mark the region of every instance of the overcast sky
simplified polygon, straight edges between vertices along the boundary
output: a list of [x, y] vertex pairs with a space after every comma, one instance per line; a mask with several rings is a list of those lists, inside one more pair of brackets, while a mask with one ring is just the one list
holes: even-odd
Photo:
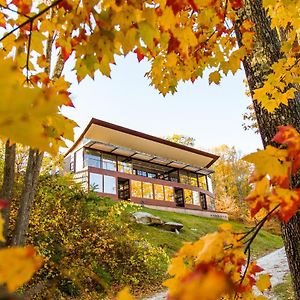
[[207, 78], [201, 79], [193, 83], [180, 83], [177, 94], [164, 97], [153, 88], [149, 86], [149, 80], [143, 76], [149, 67], [148, 63], [143, 61], [139, 63], [134, 55], [129, 55], [125, 58], [117, 58], [117, 65], [112, 68], [112, 80], [97, 73], [94, 81], [89, 78], [85, 79], [78, 85], [74, 76], [68, 69], [65, 73], [68, 80], [74, 82], [71, 89], [73, 102], [76, 108], [64, 110], [65, 114], [77, 122], [80, 127], [75, 130], [77, 138], [92, 117], [96, 118], [160, 137], [170, 135], [174, 133], [187, 135], [196, 138], [196, 147], [206, 150], [222, 144], [234, 146], [245, 154], [252, 152], [258, 148], [262, 148], [259, 136], [250, 131], [244, 131], [242, 127], [243, 119], [243, 114], [250, 103], [250, 99], [245, 96], [245, 87], [243, 83], [243, 70], [234, 76], [225, 77], [219, 86], [208, 84]]

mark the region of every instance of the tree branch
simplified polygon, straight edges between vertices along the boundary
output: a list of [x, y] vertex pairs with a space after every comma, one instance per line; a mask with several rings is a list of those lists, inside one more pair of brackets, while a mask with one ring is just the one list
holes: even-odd
[[4, 35], [0, 40], [1, 43], [5, 38], [6, 38], [12, 34], [19, 29], [25, 26], [26, 25], [31, 23], [36, 19], [41, 16], [53, 7], [59, 4], [63, 0], [56, 0], [49, 6], [45, 8], [35, 15], [29, 18], [25, 21], [13, 29], [9, 32]]

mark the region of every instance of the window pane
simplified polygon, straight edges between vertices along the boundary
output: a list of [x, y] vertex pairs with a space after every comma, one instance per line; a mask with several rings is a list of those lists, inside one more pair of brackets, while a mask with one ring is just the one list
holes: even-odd
[[207, 201], [207, 206], [208, 210], [213, 210], [214, 212], [215, 208], [215, 205], [214, 198], [211, 197], [207, 195], [206, 197]]
[[187, 172], [181, 171], [180, 172], [180, 183], [187, 184], [189, 184], [189, 177]]
[[204, 174], [203, 176], [199, 175], [198, 174], [199, 187], [205, 190], [207, 190], [206, 180], [206, 176]]
[[157, 174], [156, 176], [156, 173], [154, 173], [148, 172], [148, 177], [151, 178], [156, 178]]
[[200, 193], [200, 201], [202, 209], [205, 210], [207, 209], [206, 196], [206, 194], [202, 193]]
[[88, 166], [93, 167], [100, 168], [101, 156], [101, 154], [100, 153], [96, 151], [86, 150], [84, 154], [84, 166]]
[[96, 192], [103, 192], [103, 175], [94, 173], [90, 173], [89, 176], [89, 181], [90, 189]]
[[155, 198], [157, 200], [164, 200], [164, 192], [163, 185], [154, 184], [154, 188]]
[[133, 172], [132, 167], [132, 163], [128, 162], [119, 161], [118, 159], [118, 171], [121, 172], [129, 174], [132, 174]]
[[111, 176], [108, 176], [104, 175], [104, 193], [115, 194], [116, 194], [116, 178]]
[[136, 175], [143, 176], [143, 177], [147, 177], [147, 172], [145, 171], [140, 170], [136, 170]]
[[116, 160], [115, 156], [107, 154], [103, 154], [102, 157], [102, 168], [108, 170], [116, 171]]
[[143, 198], [153, 199], [153, 192], [152, 183], [143, 182]]
[[190, 185], [197, 187], [198, 186], [197, 179], [197, 175], [195, 174], [190, 174]]
[[174, 192], [173, 187], [165, 186], [164, 185], [165, 196], [165, 200], [168, 201], [174, 201]]
[[190, 190], [184, 189], [184, 199], [186, 204], [192, 204], [192, 191]]
[[208, 189], [207, 187], [208, 191], [211, 191], [209, 192], [213, 193], [213, 190], [212, 181], [210, 177], [211, 176], [207, 176], [207, 181]]
[[132, 180], [131, 183], [131, 187], [132, 195], [133, 197], [137, 197], [142, 198], [142, 183], [139, 181]]
[[192, 194], [193, 198], [193, 204], [196, 205], [200, 205], [200, 199], [199, 192], [195, 191], [192, 192], [193, 196]]

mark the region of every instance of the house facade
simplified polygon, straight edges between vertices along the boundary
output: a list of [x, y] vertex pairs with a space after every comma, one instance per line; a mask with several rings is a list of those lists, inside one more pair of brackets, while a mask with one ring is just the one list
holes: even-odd
[[216, 155], [175, 143], [143, 133], [113, 124], [96, 119], [92, 119], [79, 138], [65, 155], [65, 171], [74, 173], [74, 178], [83, 185], [84, 189], [92, 189], [101, 196], [111, 198], [115, 200], [125, 200], [154, 208], [184, 212], [211, 217], [227, 219], [226, 214], [215, 211], [214, 198], [210, 176], [213, 172], [209, 167], [218, 159]]

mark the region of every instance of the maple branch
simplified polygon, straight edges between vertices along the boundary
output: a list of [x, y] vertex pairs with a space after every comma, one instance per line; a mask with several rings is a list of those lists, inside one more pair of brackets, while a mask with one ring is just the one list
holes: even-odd
[[[277, 204], [271, 211], [270, 210], [266, 216], [262, 219], [260, 221], [255, 227], [253, 227], [255, 230], [253, 234], [250, 239], [249, 239], [245, 242], [246, 246], [244, 252], [246, 255], [247, 250], [251, 248], [250, 247], [255, 238], [268, 219], [271, 214], [272, 216], [272, 214], [275, 210], [279, 208], [280, 204]], [[245, 238], [248, 234], [249, 233], [247, 233], [241, 240]], [[250, 232], [253, 231], [252, 229]]]
[[[279, 208], [280, 204], [278, 204], [262, 219], [242, 237], [239, 240], [238, 238], [238, 242], [241, 241], [251, 234], [254, 230], [254, 233], [252, 237], [245, 242], [245, 244], [249, 242], [250, 242], [249, 246], [255, 238], [261, 228], [265, 223], [269, 217], [273, 212]], [[245, 249], [244, 253], [246, 253], [246, 250], [248, 246], [248, 243]]]
[[29, 78], [29, 66], [30, 50], [32, 36], [33, 20], [30, 22], [30, 31], [28, 39], [27, 53], [26, 62], [26, 81], [28, 84]]
[[251, 252], [250, 248], [248, 248], [247, 253], [247, 263], [242, 277], [240, 281], [240, 285], [242, 284], [245, 278], [250, 264]]
[[45, 8], [35, 15], [29, 18], [25, 21], [13, 29], [9, 32], [4, 35], [0, 40], [1, 43], [5, 38], [6, 38], [12, 34], [19, 29], [32, 22], [36, 19], [41, 16], [53, 7], [59, 4], [63, 0], [57, 0], [52, 3], [52, 4]]

